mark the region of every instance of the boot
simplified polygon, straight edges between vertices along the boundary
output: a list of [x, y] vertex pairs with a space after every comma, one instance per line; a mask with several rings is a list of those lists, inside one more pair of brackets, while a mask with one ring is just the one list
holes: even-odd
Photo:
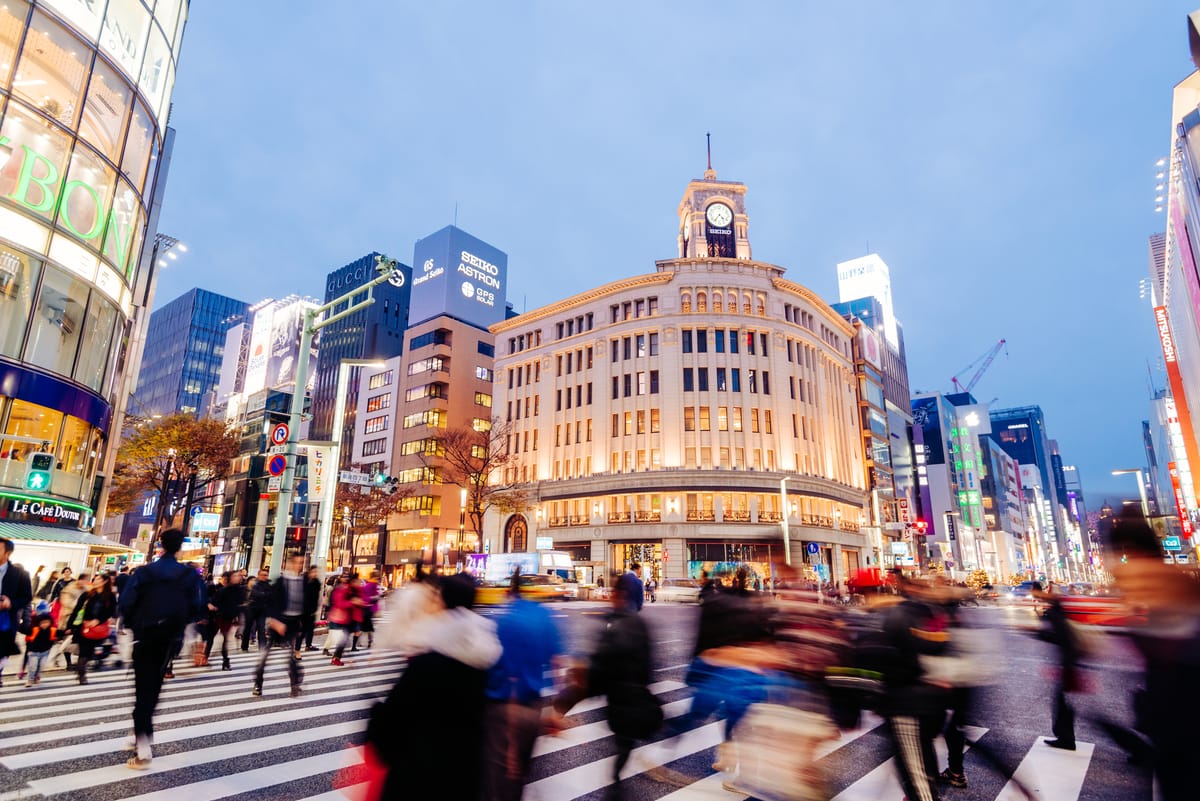
[[222, 671], [228, 671], [232, 670], [231, 662], [228, 657], [224, 657], [222, 665]]

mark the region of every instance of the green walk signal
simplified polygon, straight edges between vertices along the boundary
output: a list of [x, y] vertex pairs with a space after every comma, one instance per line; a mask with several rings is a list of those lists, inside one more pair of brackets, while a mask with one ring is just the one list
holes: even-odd
[[47, 491], [51, 488], [52, 471], [54, 464], [54, 455], [47, 453], [35, 453], [30, 456], [29, 465], [25, 480], [25, 486], [26, 490]]

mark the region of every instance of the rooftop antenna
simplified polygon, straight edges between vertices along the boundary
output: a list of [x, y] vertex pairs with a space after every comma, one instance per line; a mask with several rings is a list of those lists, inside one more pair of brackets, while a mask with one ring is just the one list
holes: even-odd
[[711, 133], [706, 132], [707, 156], [707, 168], [704, 175], [705, 179], [710, 180], [715, 180], [716, 174], [712, 167], [711, 160]]

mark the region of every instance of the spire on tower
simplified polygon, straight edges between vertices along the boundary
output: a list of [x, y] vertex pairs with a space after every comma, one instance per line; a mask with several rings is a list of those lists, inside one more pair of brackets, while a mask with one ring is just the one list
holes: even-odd
[[706, 132], [707, 154], [707, 168], [704, 174], [704, 178], [707, 180], [716, 180], [716, 172], [713, 170], [711, 160], [711, 133]]

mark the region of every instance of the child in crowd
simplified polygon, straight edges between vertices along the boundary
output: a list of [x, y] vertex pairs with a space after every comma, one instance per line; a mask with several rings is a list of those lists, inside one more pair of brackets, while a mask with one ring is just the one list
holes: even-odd
[[57, 630], [50, 614], [50, 607], [44, 600], [38, 603], [32, 622], [31, 633], [26, 637], [25, 644], [28, 661], [28, 676], [25, 687], [38, 685], [43, 665], [53, 644], [57, 638]]

